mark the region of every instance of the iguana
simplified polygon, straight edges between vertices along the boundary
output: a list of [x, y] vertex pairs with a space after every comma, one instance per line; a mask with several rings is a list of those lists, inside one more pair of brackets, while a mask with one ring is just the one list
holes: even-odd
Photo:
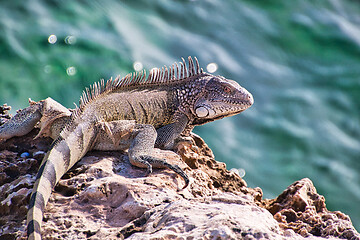
[[28, 239], [41, 239], [41, 224], [44, 210], [53, 188], [64, 174], [90, 150], [128, 150], [128, 156], [131, 164], [146, 169], [148, 174], [152, 172], [152, 167], [163, 168], [169, 168], [181, 176], [185, 182], [184, 189], [189, 183], [189, 177], [176, 165], [171, 165], [164, 160], [152, 156], [153, 147], [170, 150], [176, 139], [187, 137], [195, 126], [204, 124], [219, 119], [237, 114], [250, 107], [253, 103], [253, 96], [235, 81], [204, 72], [196, 58], [188, 57], [188, 66], [183, 58], [180, 66], [176, 63], [169, 67], [152, 70], [147, 78], [145, 71], [129, 74], [122, 78], [110, 79], [106, 83], [102, 80], [85, 89], [80, 99], [79, 107], [73, 110], [69, 110], [50, 98], [37, 102], [30, 101], [30, 106], [22, 110], [0, 127], [0, 139], [8, 139], [14, 136], [21, 136], [27, 134], [35, 127], [40, 127], [38, 136], [51, 136], [54, 140], [40, 165], [29, 204], [27, 219], [27, 229]]

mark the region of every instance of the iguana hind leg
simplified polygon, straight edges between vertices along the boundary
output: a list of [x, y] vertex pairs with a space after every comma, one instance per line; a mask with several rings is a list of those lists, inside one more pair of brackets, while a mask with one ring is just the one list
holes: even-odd
[[107, 151], [114, 150], [124, 150], [128, 149], [132, 141], [133, 137], [132, 131], [134, 131], [136, 125], [135, 120], [117, 120], [119, 121], [102, 122], [98, 122], [95, 127], [99, 130], [95, 141], [92, 149], [97, 150], [103, 150]]

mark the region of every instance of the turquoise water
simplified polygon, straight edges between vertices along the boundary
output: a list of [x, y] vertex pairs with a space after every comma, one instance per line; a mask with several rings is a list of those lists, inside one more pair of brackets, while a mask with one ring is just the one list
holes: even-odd
[[28, 97], [37, 101], [50, 96], [67, 107], [73, 108], [84, 88], [97, 80], [134, 71], [134, 63], [147, 69], [171, 64], [182, 57], [197, 56], [203, 69], [210, 63], [216, 63], [218, 68], [215, 73], [237, 81], [254, 94], [255, 103], [253, 107], [239, 115], [196, 128], [196, 133], [202, 136], [213, 150], [217, 160], [226, 162], [229, 169], [236, 168], [245, 173], [245, 179], [250, 187], [261, 186], [267, 199], [275, 197], [294, 181], [307, 177], [313, 181], [319, 193], [325, 196], [328, 209], [342, 211], [350, 216], [356, 228], [360, 230], [360, 4], [356, 1], [325, 0], [234, 1], [211, 0], [203, 1], [114, 1], [26, 1], [15, 0], [0, 2], [0, 104], [7, 103], [15, 109], [26, 107]]

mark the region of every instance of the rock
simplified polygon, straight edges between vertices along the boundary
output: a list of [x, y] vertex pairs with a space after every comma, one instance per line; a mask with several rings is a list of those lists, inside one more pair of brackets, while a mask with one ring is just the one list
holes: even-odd
[[355, 239], [359, 238], [359, 235], [352, 225], [350, 218], [346, 215], [340, 212], [331, 212], [326, 209], [325, 198], [317, 193], [315, 188], [310, 179], [306, 178], [292, 184], [270, 204], [267, 207], [282, 228], [287, 229], [291, 229], [305, 237], [312, 236], [310, 235], [325, 237], [331, 236], [338, 237], [342, 239]]
[[168, 239], [175, 238], [180, 236], [184, 239], [240, 239], [244, 237], [248, 239], [263, 238], [274, 239], [282, 237], [280, 228], [277, 223], [269, 212], [253, 203], [247, 199], [228, 193], [221, 193], [210, 198], [196, 199], [183, 199], [178, 201], [174, 201], [165, 205], [161, 205], [152, 210], [152, 214], [141, 232], [130, 235], [129, 239], [159, 239], [163, 238]]
[[4, 124], [7, 120], [8, 120], [13, 116], [8, 112], [11, 110], [11, 106], [6, 105], [8, 104], [2, 104], [4, 105], [0, 106], [0, 125]]
[[[181, 142], [175, 147], [178, 155], [171, 151], [156, 150], [154, 154], [174, 164], [178, 164], [191, 177], [190, 185], [182, 191], [184, 180], [172, 171], [164, 169], [155, 169], [149, 176], [145, 176], [145, 170], [132, 166], [125, 152], [90, 152], [67, 173], [62, 178], [55, 188], [46, 207], [42, 229], [44, 239], [200, 239], [337, 239], [341, 238], [360, 239], [360, 235], [354, 229], [348, 216], [339, 212], [331, 212], [326, 209], [325, 199], [319, 195], [309, 179], [303, 179], [289, 186], [277, 199], [262, 199], [262, 192], [260, 188], [248, 188], [245, 181], [236, 173], [228, 171], [225, 164], [215, 161], [212, 152], [201, 138], [193, 134], [192, 144]], [[41, 161], [40, 157], [46, 152], [51, 140], [42, 138], [31, 140], [37, 133], [34, 131], [24, 137], [11, 139], [0, 144], [0, 239], [25, 239], [25, 221], [27, 206], [37, 170]], [[23, 152], [30, 153], [28, 158], [20, 158]]]

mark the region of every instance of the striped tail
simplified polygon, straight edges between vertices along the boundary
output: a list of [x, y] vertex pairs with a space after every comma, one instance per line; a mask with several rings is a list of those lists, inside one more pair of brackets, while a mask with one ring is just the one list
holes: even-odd
[[54, 142], [51, 148], [44, 158], [38, 172], [32, 194], [30, 198], [27, 217], [27, 231], [28, 239], [33, 240], [41, 240], [41, 226], [44, 210], [53, 189], [63, 175], [78, 161], [84, 156], [91, 146], [96, 136], [96, 132], [93, 124], [82, 123], [70, 129], [70, 127], [64, 130]]

